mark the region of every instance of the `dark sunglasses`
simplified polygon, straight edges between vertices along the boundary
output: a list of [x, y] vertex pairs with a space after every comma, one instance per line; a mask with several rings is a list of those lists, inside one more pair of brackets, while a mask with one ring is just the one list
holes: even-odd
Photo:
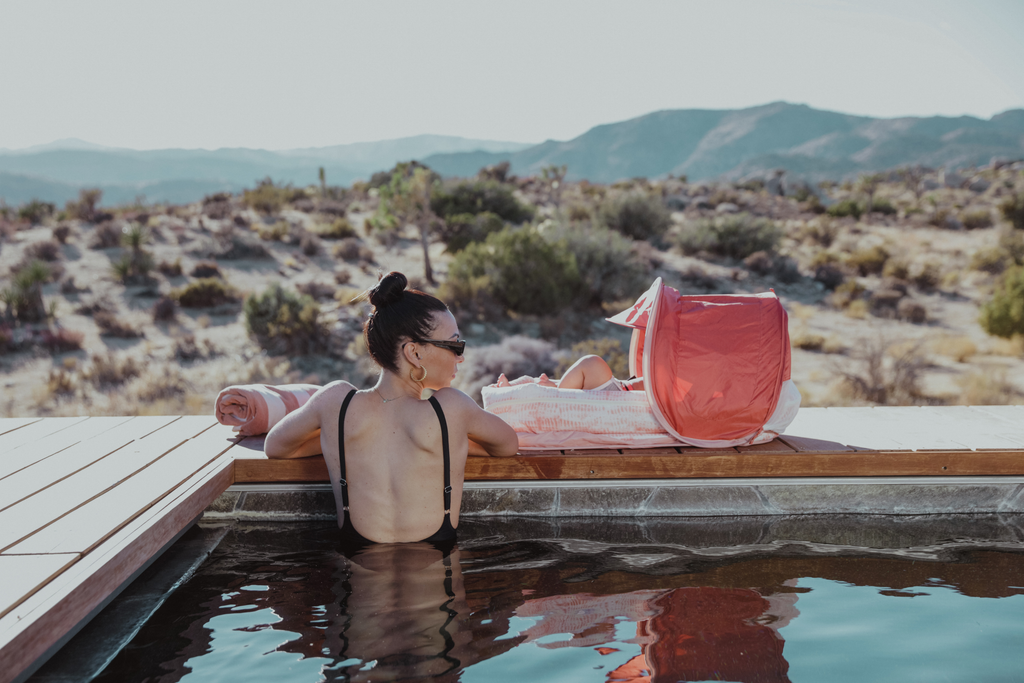
[[440, 348], [446, 349], [452, 352], [457, 356], [462, 356], [464, 353], [466, 341], [462, 340], [452, 341], [421, 339], [417, 342], [430, 344]]

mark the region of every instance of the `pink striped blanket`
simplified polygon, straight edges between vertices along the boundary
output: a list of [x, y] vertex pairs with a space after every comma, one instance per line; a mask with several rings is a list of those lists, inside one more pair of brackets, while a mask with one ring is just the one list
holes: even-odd
[[217, 398], [215, 408], [217, 418], [220, 423], [232, 427], [243, 436], [248, 436], [265, 434], [289, 413], [306, 403], [321, 387], [309, 384], [291, 384], [276, 386], [260, 384], [230, 386], [222, 390]]

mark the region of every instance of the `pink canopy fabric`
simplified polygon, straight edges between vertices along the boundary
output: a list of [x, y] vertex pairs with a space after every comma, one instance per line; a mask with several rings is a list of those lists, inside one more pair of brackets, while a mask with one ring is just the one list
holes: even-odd
[[755, 441], [777, 408], [783, 383], [790, 379], [790, 346], [787, 314], [774, 292], [751, 295], [706, 295], [684, 296], [658, 279], [631, 308], [607, 320], [633, 329], [629, 358], [631, 375], [644, 377], [645, 392], [657, 420], [671, 434], [685, 443], [708, 448]]

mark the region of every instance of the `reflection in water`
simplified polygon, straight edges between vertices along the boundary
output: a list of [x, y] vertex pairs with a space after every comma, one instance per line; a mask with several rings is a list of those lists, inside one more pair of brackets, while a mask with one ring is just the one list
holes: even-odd
[[[511, 541], [468, 534], [451, 552], [425, 544], [373, 545], [349, 558], [338, 552], [331, 525], [311, 524], [237, 526], [190, 582], [181, 587], [100, 676], [105, 681], [207, 681], [230, 680], [347, 681], [428, 680], [444, 681], [563, 680], [571, 667], [575, 680], [628, 681], [724, 680], [756, 682], [795, 681], [809, 642], [841, 652], [843, 637], [823, 646], [794, 626], [804, 622], [801, 611], [824, 608], [808, 584], [872, 589], [871, 631], [883, 631], [890, 616], [884, 610], [899, 610], [939, 589], [958, 596], [1020, 596], [1024, 553], [990, 551], [939, 545], [930, 560], [908, 559], [876, 550], [831, 547], [816, 556], [804, 546], [770, 545], [753, 552], [649, 542], [638, 546], [567, 538]], [[833, 677], [827, 671], [804, 672], [803, 680]], [[829, 616], [839, 629], [849, 614], [837, 613]], [[960, 637], [956, 622], [941, 626]]]

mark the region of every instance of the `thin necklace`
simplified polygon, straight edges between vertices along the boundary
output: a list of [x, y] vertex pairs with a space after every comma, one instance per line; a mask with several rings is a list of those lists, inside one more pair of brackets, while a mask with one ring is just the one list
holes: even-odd
[[402, 397], [404, 395], [400, 395], [389, 399], [384, 398], [377, 387], [375, 387], [374, 390], [385, 404], [388, 402], [396, 400]]

